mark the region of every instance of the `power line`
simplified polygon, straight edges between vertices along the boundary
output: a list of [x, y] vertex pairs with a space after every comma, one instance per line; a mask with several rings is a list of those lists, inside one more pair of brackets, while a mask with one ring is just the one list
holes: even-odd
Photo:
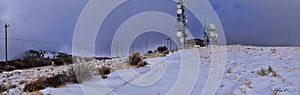
[[[12, 40], [25, 41], [29, 42], [42, 43], [53, 44], [57, 45], [61, 45], [63, 44], [51, 42], [42, 41], [32, 40], [23, 39], [13, 38], [7, 38], [8, 40]], [[6, 39], [4, 38], [0, 38], [1, 39]]]

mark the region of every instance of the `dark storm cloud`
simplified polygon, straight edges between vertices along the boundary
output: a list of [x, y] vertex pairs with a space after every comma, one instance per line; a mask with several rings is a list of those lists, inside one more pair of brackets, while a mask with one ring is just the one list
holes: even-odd
[[300, 46], [300, 23], [299, 25], [300, 19], [300, 1], [298, 0], [210, 0], [220, 18], [221, 22], [222, 22], [228, 44], [237, 44], [239, 43], [253, 45], [284, 45]]
[[[1, 21], [0, 19], [1, 27], [3, 31], [3, 23], [10, 23], [9, 32], [9, 38], [16, 38], [22, 40], [9, 40], [9, 53], [10, 57], [16, 56], [29, 49], [39, 49], [55, 51], [62, 51], [66, 52], [70, 51], [72, 40], [72, 35], [78, 18], [83, 8], [87, 2], [87, 0], [0, 0], [0, 13]], [[4, 59], [4, 45], [3, 47], [4, 40], [2, 39], [0, 41], [0, 48], [1, 50], [0, 59]], [[0, 38], [2, 38], [4, 33], [1, 30], [1, 34]]]
[[[81, 12], [88, 0], [0, 0], [0, 24], [1, 26], [0, 37], [3, 38], [3, 24], [8, 22], [11, 26], [9, 29], [9, 37], [30, 40], [30, 41], [14, 40], [9, 40], [9, 53], [11, 57], [21, 54], [24, 51], [30, 49], [38, 49], [69, 52], [71, 48], [73, 32], [78, 18]], [[223, 25], [224, 31], [226, 36], [227, 44], [238, 44], [238, 43], [254, 45], [300, 45], [300, 24], [298, 24], [300, 21], [300, 0], [209, 0], [216, 11]], [[0, 38], [0, 61], [4, 59], [4, 45], [3, 47], [4, 40]], [[30, 42], [31, 41], [35, 41], [50, 42], [52, 43]], [[173, 8], [176, 8], [175, 4]]]

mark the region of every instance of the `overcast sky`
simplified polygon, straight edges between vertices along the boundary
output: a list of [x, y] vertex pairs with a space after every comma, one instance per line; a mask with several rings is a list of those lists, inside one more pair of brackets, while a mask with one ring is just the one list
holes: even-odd
[[[9, 37], [14, 39], [9, 39], [9, 51], [10, 59], [29, 49], [37, 49], [66, 52], [71, 53], [72, 38], [75, 26], [79, 16], [85, 5], [87, 4], [88, 0], [0, 0], [0, 22], [1, 28], [0, 35], [0, 60], [4, 60], [4, 31], [3, 27], [4, 23], [8, 23], [12, 26], [9, 29]], [[300, 24], [298, 24], [300, 21], [300, 0], [209, 0], [219, 17], [223, 26], [226, 38], [227, 44], [237, 44], [260, 45], [271, 45], [276, 46], [280, 45], [295, 46], [300, 46]], [[176, 5], [168, 0], [131, 0], [121, 6], [112, 12], [110, 17], [103, 27], [98, 31], [107, 31], [99, 33], [97, 37], [96, 50], [97, 55], [102, 55], [109, 56], [111, 41], [113, 33], [109, 31], [115, 31], [123, 21], [139, 12], [147, 10], [153, 10], [165, 12], [175, 16], [176, 9]], [[151, 42], [152, 46], [162, 45], [166, 43], [165, 38], [166, 36], [158, 33], [149, 31], [149, 33], [137, 38], [140, 41], [135, 41], [136, 47], [143, 48], [139, 44], [145, 43], [144, 37], [149, 43], [149, 39], [153, 38]], [[190, 30], [195, 37], [202, 38], [203, 35], [198, 31], [201, 29], [199, 22], [193, 19], [191, 15], [190, 24]], [[148, 6], [151, 2], [156, 6]], [[134, 10], [129, 6], [137, 6]], [[116, 26], [111, 26], [116, 23]], [[105, 25], [110, 27], [104, 27]]]

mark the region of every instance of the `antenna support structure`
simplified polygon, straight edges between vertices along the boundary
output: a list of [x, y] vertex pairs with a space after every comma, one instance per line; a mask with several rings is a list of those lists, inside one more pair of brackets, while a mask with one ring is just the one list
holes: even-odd
[[179, 0], [177, 4], [177, 22], [176, 26], [177, 28], [177, 33], [176, 33], [178, 38], [178, 42], [177, 44], [179, 45], [176, 45], [180, 48], [178, 49], [186, 48], [186, 40], [187, 36], [186, 32], [187, 26], [188, 21], [187, 16], [185, 12], [185, 9], [186, 5], [185, 5], [183, 0]]

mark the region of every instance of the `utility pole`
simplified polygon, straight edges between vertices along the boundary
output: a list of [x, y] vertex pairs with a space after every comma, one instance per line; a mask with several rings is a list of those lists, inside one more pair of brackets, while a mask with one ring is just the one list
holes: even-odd
[[170, 51], [171, 49], [171, 44], [170, 37], [169, 37], [165, 40], [167, 40], [167, 45]]
[[170, 51], [172, 51], [172, 41], [170, 36], [169, 41], [170, 47]]
[[166, 42], [166, 47], [169, 48], [169, 43], [168, 45], [169, 39], [167, 37]]
[[135, 52], [134, 49], [134, 45], [132, 48], [133, 54]]
[[7, 24], [6, 23], [4, 27], [5, 29], [5, 48], [6, 54], [5, 52], [6, 60], [6, 66], [8, 63], [8, 52], [7, 48], [8, 50], [7, 41], [7, 28], [10, 26]]

